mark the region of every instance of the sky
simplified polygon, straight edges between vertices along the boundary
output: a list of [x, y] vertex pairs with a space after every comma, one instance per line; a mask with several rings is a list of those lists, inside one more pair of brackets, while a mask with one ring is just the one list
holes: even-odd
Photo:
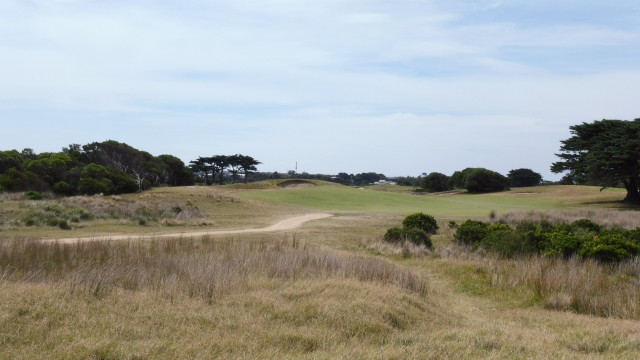
[[245, 0], [0, 0], [0, 150], [31, 148], [38, 152], [56, 152], [69, 145], [114, 139], [155, 155], [173, 154], [187, 163], [199, 156], [242, 153], [261, 161], [259, 171], [293, 171], [325, 174], [375, 172], [391, 176], [414, 176], [435, 171], [449, 174], [467, 167], [485, 167], [505, 174], [511, 169], [530, 168], [552, 181], [562, 177], [548, 170], [572, 125], [604, 119], [631, 120], [640, 116], [640, 2], [634, 0]]

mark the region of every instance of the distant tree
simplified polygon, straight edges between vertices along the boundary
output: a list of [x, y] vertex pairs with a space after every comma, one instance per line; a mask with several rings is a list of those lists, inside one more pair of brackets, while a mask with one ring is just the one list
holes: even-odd
[[449, 179], [448, 182], [447, 187], [450, 189], [463, 189], [465, 188], [466, 178], [467, 174], [471, 171], [475, 169], [473, 168], [466, 168], [466, 169], [459, 171], [455, 171]]
[[211, 174], [211, 166], [208, 158], [198, 157], [197, 159], [190, 161], [189, 166], [193, 173], [203, 178], [205, 185], [211, 185], [213, 178], [210, 182], [209, 177], [210, 172]]
[[132, 178], [126, 174], [115, 169], [92, 163], [84, 167], [80, 174], [80, 181], [78, 187], [78, 192], [82, 194], [92, 195], [93, 194], [102, 193], [106, 195], [111, 194], [132, 193], [138, 190], [138, 183]]
[[465, 189], [471, 192], [482, 192], [501, 191], [507, 189], [509, 186], [509, 179], [498, 173], [484, 168], [476, 168], [468, 172], [465, 177]]
[[25, 160], [26, 169], [32, 172], [53, 187], [55, 183], [66, 180], [66, 178], [68, 171], [73, 165], [73, 160], [67, 155], [63, 153], [40, 153], [35, 159]]
[[158, 159], [147, 152], [136, 149], [126, 144], [111, 140], [91, 143], [82, 147], [88, 162], [97, 164], [112, 168], [129, 175], [133, 176], [136, 180], [140, 190], [144, 190], [146, 184], [159, 185], [163, 168], [163, 163]]
[[344, 172], [340, 172], [336, 177], [336, 178], [333, 180], [341, 184], [346, 185], [351, 185], [353, 181], [353, 176], [348, 174]]
[[624, 201], [636, 204], [640, 204], [640, 119], [629, 121], [607, 119], [599, 121], [570, 126], [571, 137], [561, 142], [560, 154], [555, 154], [562, 160], [552, 164], [551, 171], [555, 173], [568, 172], [566, 180], [576, 183], [585, 180], [605, 187], [623, 185], [627, 192]]
[[510, 185], [513, 187], [527, 187], [540, 185], [542, 181], [542, 175], [530, 169], [523, 168], [519, 169], [515, 169], [510, 171], [507, 176], [510, 181]]
[[23, 155], [16, 150], [10, 150], [8, 151], [0, 151], [0, 173], [5, 173], [8, 169], [13, 168], [17, 170], [21, 170], [23, 163]]
[[381, 180], [385, 180], [387, 179], [385, 175], [384, 174], [380, 174], [373, 172], [369, 172], [365, 173], [360, 173], [355, 175], [354, 178], [354, 184], [357, 185], [367, 185]]
[[244, 176], [244, 183], [247, 183], [249, 175], [257, 171], [256, 165], [262, 164], [257, 160], [250, 156], [242, 155], [236, 155], [238, 159], [239, 167]]
[[167, 184], [173, 186], [178, 186], [193, 185], [195, 181], [194, 175], [190, 168], [186, 167], [183, 161], [176, 157], [171, 155], [164, 154], [157, 157], [164, 165], [163, 174], [163, 181]]
[[267, 178], [272, 179], [281, 179], [282, 177], [283, 176], [276, 171], [275, 171]]
[[212, 157], [210, 157], [212, 165], [213, 163], [214, 169], [214, 173], [217, 173], [219, 175], [219, 179], [218, 183], [223, 185], [224, 181], [224, 173], [226, 169], [230, 166], [230, 157], [226, 155], [216, 155]]
[[419, 187], [420, 183], [420, 179], [416, 177], [408, 176], [404, 176], [400, 177], [395, 177], [391, 179], [396, 182], [398, 185]]
[[450, 190], [449, 183], [449, 176], [437, 172], [433, 172], [421, 179], [420, 184], [421, 188], [428, 192], [440, 192]]

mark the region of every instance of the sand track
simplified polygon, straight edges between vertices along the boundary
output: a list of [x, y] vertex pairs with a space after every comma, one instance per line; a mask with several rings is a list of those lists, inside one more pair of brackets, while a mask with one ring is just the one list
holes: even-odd
[[215, 230], [173, 233], [152, 235], [123, 235], [105, 236], [83, 237], [78, 237], [54, 239], [47, 239], [47, 241], [62, 243], [73, 243], [81, 241], [97, 241], [120, 240], [134, 240], [155, 239], [175, 237], [185, 236], [192, 237], [198, 237], [210, 235], [224, 235], [233, 234], [256, 233], [282, 231], [295, 229], [307, 222], [327, 218], [333, 216], [332, 214], [322, 213], [313, 213], [309, 214], [287, 218], [267, 227], [259, 228], [240, 229], [232, 230]]

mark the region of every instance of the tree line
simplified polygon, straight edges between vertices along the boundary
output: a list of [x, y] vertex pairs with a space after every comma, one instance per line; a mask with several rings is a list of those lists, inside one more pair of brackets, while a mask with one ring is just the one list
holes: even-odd
[[458, 189], [465, 189], [470, 192], [482, 192], [501, 191], [506, 190], [512, 187], [523, 187], [536, 186], [542, 183], [542, 176], [538, 173], [530, 169], [523, 168], [511, 170], [506, 176], [494, 171], [483, 168], [466, 168], [466, 169], [455, 172], [450, 176], [437, 172], [432, 172], [421, 179], [419, 187], [424, 191], [429, 192], [440, 192]]
[[208, 184], [213, 183], [213, 175], [216, 175], [217, 182], [224, 182], [224, 174], [236, 183], [241, 176], [246, 183], [248, 175], [256, 170], [256, 165], [261, 163], [248, 156], [238, 154], [229, 156], [214, 156], [216, 162], [210, 163], [210, 158], [199, 158], [187, 166], [177, 157], [166, 154], [155, 156], [126, 144], [111, 140], [83, 145], [72, 144], [58, 152], [35, 153], [32, 149], [0, 151], [0, 191], [51, 191], [61, 195], [89, 195], [101, 193], [106, 195], [138, 192], [157, 186], [178, 186], [193, 185], [203, 176]]
[[211, 185], [215, 183], [223, 184], [225, 172], [229, 173], [234, 184], [241, 177], [243, 182], [247, 183], [249, 176], [257, 171], [257, 166], [262, 163], [250, 156], [236, 154], [234, 155], [216, 155], [209, 157], [200, 157], [190, 162], [190, 168], [200, 177], [201, 177], [206, 185]]

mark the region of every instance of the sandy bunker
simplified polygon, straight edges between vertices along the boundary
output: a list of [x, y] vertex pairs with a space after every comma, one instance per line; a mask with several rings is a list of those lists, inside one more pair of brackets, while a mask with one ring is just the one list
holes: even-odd
[[284, 189], [296, 189], [303, 188], [312, 187], [316, 186], [316, 184], [312, 182], [304, 180], [288, 180], [282, 182], [278, 184], [278, 187]]

